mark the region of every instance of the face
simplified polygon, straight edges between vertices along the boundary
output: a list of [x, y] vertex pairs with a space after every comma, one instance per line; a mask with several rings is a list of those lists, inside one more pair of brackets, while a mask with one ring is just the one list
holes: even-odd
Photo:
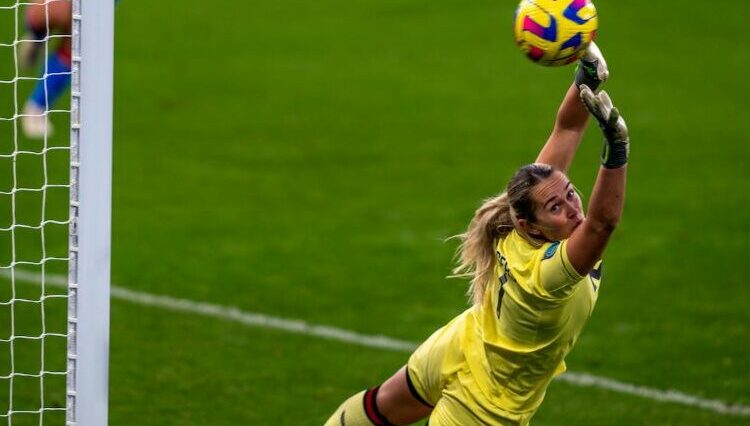
[[524, 224], [527, 233], [532, 236], [552, 241], [562, 240], [568, 238], [584, 219], [581, 200], [567, 176], [559, 171], [554, 171], [550, 177], [542, 181], [532, 189], [531, 196], [534, 207], [535, 220]]

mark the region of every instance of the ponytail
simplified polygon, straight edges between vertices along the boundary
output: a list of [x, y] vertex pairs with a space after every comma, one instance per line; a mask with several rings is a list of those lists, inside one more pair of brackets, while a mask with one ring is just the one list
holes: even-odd
[[[498, 241], [512, 232], [515, 227], [515, 218], [522, 218], [533, 222], [535, 220], [531, 195], [531, 190], [540, 182], [552, 175], [554, 167], [544, 164], [536, 163], [521, 167], [511, 179], [507, 187], [507, 191], [493, 198], [487, 199], [475, 213], [465, 233], [458, 235], [461, 242], [457, 250], [458, 264], [453, 270], [453, 277], [471, 278], [468, 294], [475, 305], [482, 302], [485, 289], [493, 279], [497, 260], [496, 254]], [[541, 246], [542, 241], [532, 237], [519, 229], [519, 234], [535, 247]]]
[[514, 228], [507, 192], [503, 193], [493, 198], [487, 199], [475, 213], [466, 232], [457, 237], [462, 241], [457, 250], [457, 256], [460, 262], [453, 270], [453, 277], [466, 277], [471, 278], [468, 294], [474, 304], [481, 303], [487, 285], [494, 277], [495, 267], [497, 262], [496, 247], [499, 240], [509, 234]]

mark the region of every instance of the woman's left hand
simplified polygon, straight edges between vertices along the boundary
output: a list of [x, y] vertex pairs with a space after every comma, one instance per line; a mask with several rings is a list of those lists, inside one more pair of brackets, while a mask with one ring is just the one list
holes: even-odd
[[578, 88], [583, 84], [589, 87], [592, 91], [596, 91], [600, 84], [607, 80], [609, 76], [609, 71], [605, 60], [601, 51], [593, 40], [589, 45], [584, 55], [580, 60], [576, 70], [575, 83]]

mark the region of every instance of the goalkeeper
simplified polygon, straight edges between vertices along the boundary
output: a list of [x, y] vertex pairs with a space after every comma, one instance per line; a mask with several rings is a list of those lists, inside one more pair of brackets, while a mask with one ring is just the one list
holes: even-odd
[[[355, 395], [344, 402], [327, 421], [325, 425], [405, 425], [429, 416], [429, 426], [508, 425], [527, 425], [541, 403], [551, 379], [565, 371], [564, 359], [573, 347], [597, 300], [601, 279], [601, 258], [623, 211], [628, 151], [628, 135], [625, 123], [605, 92], [594, 92], [609, 73], [599, 49], [592, 43], [579, 65], [574, 85], [569, 89], [558, 111], [554, 128], [535, 163], [521, 167], [511, 179], [504, 192], [487, 200], [476, 212], [461, 240], [459, 264], [453, 273], [471, 278], [470, 293], [474, 304], [427, 339], [411, 356], [407, 364], [381, 385]], [[581, 199], [566, 174], [584, 134], [589, 114], [597, 120], [604, 134], [601, 163], [585, 217]]]

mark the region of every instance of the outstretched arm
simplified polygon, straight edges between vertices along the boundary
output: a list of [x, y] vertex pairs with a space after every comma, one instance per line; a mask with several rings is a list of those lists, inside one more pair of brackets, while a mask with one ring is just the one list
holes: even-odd
[[626, 171], [629, 152], [629, 140], [627, 127], [618, 110], [614, 106], [605, 91], [595, 95], [586, 85], [581, 85], [581, 97], [591, 113], [597, 120], [604, 134], [604, 147], [601, 160], [601, 166], [591, 196], [586, 217], [583, 222], [573, 233], [568, 240], [566, 248], [569, 261], [575, 270], [582, 275], [589, 273], [601, 257], [613, 231], [619, 222], [624, 206]]
[[589, 113], [580, 99], [578, 87], [583, 83], [594, 90], [608, 77], [608, 71], [606, 63], [598, 47], [592, 41], [580, 62], [578, 68], [575, 81], [568, 90], [557, 113], [554, 127], [552, 132], [537, 158], [535, 162], [549, 164], [566, 173], [577, 151], [587, 124]]
[[558, 111], [553, 131], [538, 156], [536, 162], [551, 165], [564, 173], [566, 173], [577, 151], [587, 124], [589, 114], [579, 97], [579, 89], [572, 83]]

